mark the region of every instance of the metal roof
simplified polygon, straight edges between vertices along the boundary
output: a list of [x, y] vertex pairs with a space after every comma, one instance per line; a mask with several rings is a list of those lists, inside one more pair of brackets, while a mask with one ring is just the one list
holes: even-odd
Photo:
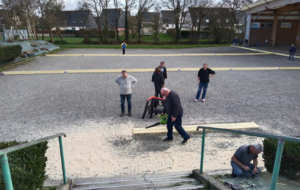
[[256, 13], [264, 10], [273, 9], [277, 9], [281, 7], [283, 7], [287, 5], [298, 3], [300, 2], [300, 0], [259, 0], [254, 3], [250, 4], [244, 6], [241, 10], [246, 12], [248, 14]]

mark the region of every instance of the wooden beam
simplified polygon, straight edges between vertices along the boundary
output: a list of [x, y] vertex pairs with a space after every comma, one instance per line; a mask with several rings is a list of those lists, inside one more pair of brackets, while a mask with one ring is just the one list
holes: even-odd
[[296, 11], [300, 10], [300, 3], [295, 3], [297, 4], [289, 5], [285, 6], [275, 10], [274, 13], [275, 15], [279, 15], [279, 14], [291, 11]]
[[[186, 132], [197, 132], [196, 130], [198, 126], [202, 126], [219, 128], [228, 129], [247, 129], [260, 128], [258, 127], [260, 126], [253, 122], [246, 122], [242, 123], [233, 123], [215, 124], [207, 124], [191, 125], [187, 125], [183, 126]], [[167, 133], [167, 129], [166, 126], [161, 126], [163, 127], [155, 127], [147, 129], [143, 128], [133, 128], [133, 134], [148, 134], [163, 133]], [[176, 129], [174, 129], [173, 132], [177, 133]], [[199, 130], [199, 132], [202, 132], [202, 130]]]
[[300, 44], [300, 18], [298, 21], [297, 31], [296, 38], [296, 42], [295, 46], [298, 46], [299, 48]]
[[274, 19], [272, 25], [272, 33], [271, 40], [272, 46], [275, 46], [276, 42], [276, 36], [277, 30], [276, 26], [278, 21], [278, 16], [276, 15], [275, 14]]

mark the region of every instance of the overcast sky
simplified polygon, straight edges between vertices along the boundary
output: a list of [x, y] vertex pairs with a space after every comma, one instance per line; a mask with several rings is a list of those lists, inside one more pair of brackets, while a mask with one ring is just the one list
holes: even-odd
[[[78, 0], [64, 0], [65, 2], [65, 10], [72, 10], [76, 9], [77, 3]], [[220, 0], [213, 0], [214, 2], [218, 2]], [[133, 10], [132, 12], [135, 14], [136, 11]], [[160, 0], [156, 0], [158, 1]], [[122, 0], [121, 1], [122, 3]]]

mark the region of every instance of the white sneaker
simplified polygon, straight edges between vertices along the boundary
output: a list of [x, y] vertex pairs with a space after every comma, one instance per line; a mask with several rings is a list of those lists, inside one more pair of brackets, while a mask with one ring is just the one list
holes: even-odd
[[194, 102], [197, 102], [199, 100], [195, 99]]
[[202, 99], [202, 102], [205, 102], [205, 99]]

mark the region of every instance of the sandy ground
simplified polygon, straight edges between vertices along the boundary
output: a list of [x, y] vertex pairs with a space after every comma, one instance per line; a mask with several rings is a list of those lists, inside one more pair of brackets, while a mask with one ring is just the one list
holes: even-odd
[[[76, 131], [67, 133], [67, 138], [63, 138], [64, 144], [65, 158], [67, 174], [68, 178], [81, 178], [136, 175], [166, 172], [184, 172], [199, 168], [200, 163], [201, 143], [201, 133], [193, 133], [191, 141], [186, 145], [180, 145], [181, 139], [176, 133], [174, 142], [161, 142], [160, 137], [165, 136], [162, 134], [155, 134], [151, 135], [153, 140], [149, 140], [146, 145], [151, 148], [161, 146], [162, 150], [158, 151], [139, 151], [140, 148], [144, 148], [144, 143], [139, 143], [139, 138], [143, 138], [142, 136], [136, 137], [132, 134], [133, 123], [130, 122], [119, 125], [112, 125], [108, 128], [102, 126], [108, 123], [91, 122], [86, 124], [81, 128], [77, 128]], [[205, 170], [209, 170], [230, 169], [229, 161], [234, 152], [239, 145], [257, 142], [261, 142], [262, 139], [242, 136], [230, 136], [218, 133], [208, 133], [206, 140], [204, 167]], [[58, 140], [49, 141], [49, 148], [47, 152], [48, 161], [47, 166], [47, 175], [52, 179], [61, 179], [62, 175]], [[104, 133], [111, 135], [111, 139], [103, 138]], [[260, 167], [263, 165], [261, 155], [259, 158]], [[231, 139], [234, 138], [234, 143]]]

